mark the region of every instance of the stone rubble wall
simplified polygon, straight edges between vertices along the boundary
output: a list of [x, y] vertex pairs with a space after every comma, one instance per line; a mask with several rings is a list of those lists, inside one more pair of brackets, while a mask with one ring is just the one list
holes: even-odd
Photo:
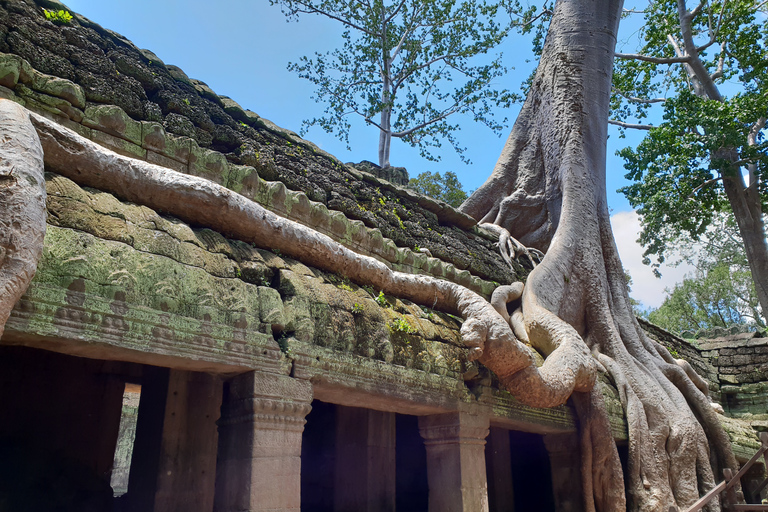
[[768, 338], [757, 337], [755, 332], [728, 335], [713, 339], [699, 339], [702, 355], [712, 362], [717, 371], [720, 382], [723, 406], [729, 415], [747, 420], [759, 431], [768, 431]]
[[738, 459], [742, 461], [748, 460], [761, 445], [755, 432], [768, 431], [768, 338], [757, 337], [755, 333], [745, 333], [736, 328], [733, 333], [721, 329], [714, 332], [700, 332], [695, 339], [692, 333], [684, 333], [691, 338], [681, 338], [640, 318], [641, 325], [651, 337], [669, 349], [673, 356], [688, 361], [697, 372], [709, 382], [711, 399], [722, 406], [727, 416], [720, 416], [731, 440]]

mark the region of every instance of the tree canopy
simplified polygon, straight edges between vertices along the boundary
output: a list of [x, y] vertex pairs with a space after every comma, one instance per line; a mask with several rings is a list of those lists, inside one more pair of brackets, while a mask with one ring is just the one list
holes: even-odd
[[410, 178], [408, 186], [416, 191], [434, 198], [444, 201], [457, 209], [467, 198], [467, 194], [464, 190], [462, 185], [459, 181], [457, 176], [454, 172], [448, 171], [442, 175], [438, 172], [432, 173], [427, 171], [421, 173], [415, 178]]
[[669, 296], [659, 308], [649, 312], [647, 316], [650, 321], [668, 330], [680, 333], [686, 330], [709, 329], [715, 327], [729, 327], [733, 325], [746, 324], [761, 328], [765, 325], [746, 257], [742, 240], [732, 217], [721, 215], [714, 218], [714, 223], [698, 243], [683, 235], [686, 247], [681, 251], [681, 261], [695, 265], [695, 270], [671, 290]]
[[466, 0], [352, 0], [270, 0], [272, 4], [279, 4], [290, 20], [306, 13], [320, 15], [340, 23], [344, 27], [342, 47], [326, 53], [316, 53], [289, 65], [289, 69], [316, 85], [315, 100], [326, 105], [324, 116], [305, 120], [304, 129], [316, 125], [347, 142], [353, 118], [358, 117], [379, 131], [378, 162], [381, 167], [389, 167], [391, 140], [397, 138], [420, 149], [421, 155], [429, 160], [439, 160], [439, 153], [434, 150], [447, 140], [461, 156], [463, 148], [455, 136], [458, 125], [449, 121], [450, 115], [462, 113], [500, 133], [506, 119], [497, 122], [493, 115], [493, 107], [507, 108], [518, 97], [505, 89], [497, 89], [494, 83], [508, 72], [501, 62], [501, 55], [487, 56], [507, 35], [513, 23], [507, 13], [506, 1]]
[[[649, 1], [641, 10], [625, 11], [628, 16], [643, 16], [643, 24], [637, 34], [639, 48], [636, 53], [618, 53], [613, 82], [612, 110], [613, 122], [623, 128], [639, 128], [649, 131], [638, 147], [622, 149], [628, 179], [635, 182], [622, 190], [641, 217], [643, 227], [639, 240], [646, 248], [646, 263], [654, 256], [656, 266], [664, 261], [669, 251], [688, 239], [699, 241], [720, 212], [733, 214], [741, 236], [763, 310], [768, 309], [768, 255], [762, 214], [767, 200], [768, 144], [765, 137], [765, 125], [768, 114], [768, 33], [765, 29], [767, 3], [754, 0], [705, 1], [690, 9], [684, 0]], [[656, 108], [662, 108], [663, 121], [655, 126], [646, 123]]]

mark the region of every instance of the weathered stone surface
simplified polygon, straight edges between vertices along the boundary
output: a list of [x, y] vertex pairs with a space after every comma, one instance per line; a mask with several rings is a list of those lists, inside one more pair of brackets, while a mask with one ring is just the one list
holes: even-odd
[[30, 86], [37, 91], [66, 100], [72, 105], [80, 109], [85, 108], [86, 101], [84, 92], [82, 88], [71, 81], [40, 73], [34, 73]]
[[88, 106], [85, 111], [85, 116], [83, 120], [83, 124], [88, 127], [93, 128], [126, 140], [136, 145], [141, 145], [142, 141], [142, 124], [130, 118], [121, 108], [111, 105], [99, 105], [97, 106]]
[[307, 382], [285, 376], [253, 372], [233, 378], [229, 383], [229, 391], [222, 407], [216, 480], [215, 510], [224, 512], [247, 511], [282, 511], [299, 512], [301, 500], [301, 453], [302, 435], [306, 415], [311, 411], [312, 386]]
[[458, 413], [419, 417], [419, 431], [424, 439], [427, 452], [427, 470], [429, 485], [429, 512], [487, 512], [489, 507], [487, 489], [485, 456], [484, 447], [486, 438], [489, 432], [489, 421], [487, 417], [460, 412]]

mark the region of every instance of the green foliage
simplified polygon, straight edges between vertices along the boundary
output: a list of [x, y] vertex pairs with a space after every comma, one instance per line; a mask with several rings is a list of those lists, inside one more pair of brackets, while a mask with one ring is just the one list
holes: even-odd
[[429, 172], [422, 172], [415, 178], [410, 179], [408, 186], [418, 192], [431, 197], [442, 200], [454, 207], [457, 208], [467, 199], [467, 195], [458, 179], [457, 175], [454, 172], [448, 171], [443, 175], [438, 172], [433, 173]]
[[384, 308], [390, 307], [390, 304], [386, 298], [383, 292], [384, 291], [380, 291], [378, 295], [376, 296], [374, 300], [376, 301], [378, 305]]
[[390, 325], [390, 330], [393, 332], [398, 332], [408, 334], [414, 334], [418, 331], [413, 327], [410, 324], [406, 319], [402, 317], [397, 317]]
[[[693, 52], [705, 70], [702, 80], [689, 74], [693, 68], [679, 63], [659, 63], [633, 59], [617, 59], [613, 80], [612, 117], [634, 123], [647, 119], [655, 105], [663, 105], [663, 122], [649, 130], [644, 140], [635, 148], [626, 148], [618, 153], [624, 158], [627, 178], [635, 182], [621, 190], [641, 216], [643, 224], [640, 241], [646, 248], [646, 263], [651, 264], [650, 256], [655, 256], [654, 266], [658, 266], [683, 237], [698, 241], [719, 213], [732, 211], [723, 186], [724, 179], [743, 184], [742, 169], [749, 169], [758, 196], [756, 200], [765, 207], [768, 197], [765, 180], [768, 169], [768, 147], [760, 121], [768, 110], [768, 33], [765, 29], [765, 14], [757, 12], [759, 1], [703, 2], [691, 21], [691, 32], [697, 51]], [[643, 10], [644, 24], [638, 34], [640, 54], [657, 59], [670, 59], [676, 56], [670, 37], [686, 52], [676, 0], [651, 1]]]
[[731, 219], [720, 216], [715, 219], [715, 228], [709, 231], [701, 247], [696, 247], [691, 243], [682, 255], [683, 261], [696, 264], [696, 270], [681, 283], [677, 284], [660, 307], [649, 312], [648, 320], [668, 330], [679, 333], [688, 330], [709, 329], [716, 327], [728, 327], [739, 324], [749, 324], [760, 328], [764, 325], [750, 271], [744, 253], [743, 244]]
[[277, 338], [276, 341], [281, 351], [289, 358], [293, 358], [294, 354], [288, 342], [288, 337], [285, 332], [281, 332]]
[[[448, 121], [449, 116], [459, 113], [467, 114], [499, 133], [505, 121], [495, 122], [492, 110], [497, 107], [507, 108], [521, 97], [506, 90], [498, 90], [492, 85], [507, 73], [499, 56], [487, 56], [519, 21], [507, 14], [523, 8], [510, 0], [370, 0], [269, 0], [280, 6], [289, 19], [297, 19], [299, 14], [318, 14], [339, 22], [344, 29], [342, 47], [324, 54], [316, 52], [312, 57], [302, 57], [298, 63], [289, 63], [289, 69], [316, 86], [315, 100], [326, 105], [325, 116], [304, 121], [304, 131], [316, 125], [347, 143], [352, 119], [356, 117], [379, 130], [388, 141], [394, 136], [419, 149], [423, 157], [438, 161], [442, 141], [448, 141], [461, 156], [463, 149], [453, 135], [459, 126]], [[389, 143], [381, 141], [379, 148], [387, 154], [379, 163], [385, 167], [389, 161]], [[481, 54], [483, 63], [474, 63]]]
[[353, 315], [359, 315], [363, 313], [364, 311], [364, 307], [360, 304], [355, 302], [351, 310], [351, 311]]
[[43, 9], [46, 19], [57, 25], [61, 25], [68, 24], [72, 21], [73, 17], [71, 13], [65, 10], [53, 10]]

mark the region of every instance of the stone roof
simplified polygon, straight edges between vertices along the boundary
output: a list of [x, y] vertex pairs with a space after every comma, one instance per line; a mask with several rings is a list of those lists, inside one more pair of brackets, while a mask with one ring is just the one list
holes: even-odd
[[[485, 280], [508, 284], [528, 272], [522, 265], [512, 273], [494, 247], [495, 236], [477, 228], [474, 220], [443, 203], [426, 197], [345, 164], [289, 130], [283, 129], [237, 104], [233, 99], [218, 95], [202, 81], [189, 78], [180, 68], [165, 64], [150, 51], [139, 49], [125, 38], [76, 14], [69, 24], [55, 25], [44, 17], [41, 7], [64, 6], [50, 0], [7, 0], [0, 3], [0, 52], [21, 57], [33, 69], [14, 80], [11, 73], [0, 78], [0, 96], [13, 96], [35, 110], [40, 109], [99, 131], [100, 141], [125, 154], [142, 154], [162, 143], [165, 147], [153, 154], [159, 164], [225, 182], [227, 173], [254, 174], [267, 181], [281, 181], [289, 191], [301, 191], [310, 199], [380, 232], [399, 247], [428, 250], [431, 255]], [[0, 68], [13, 71], [14, 61], [6, 56]], [[70, 83], [76, 86], [69, 95], [58, 93]]]

